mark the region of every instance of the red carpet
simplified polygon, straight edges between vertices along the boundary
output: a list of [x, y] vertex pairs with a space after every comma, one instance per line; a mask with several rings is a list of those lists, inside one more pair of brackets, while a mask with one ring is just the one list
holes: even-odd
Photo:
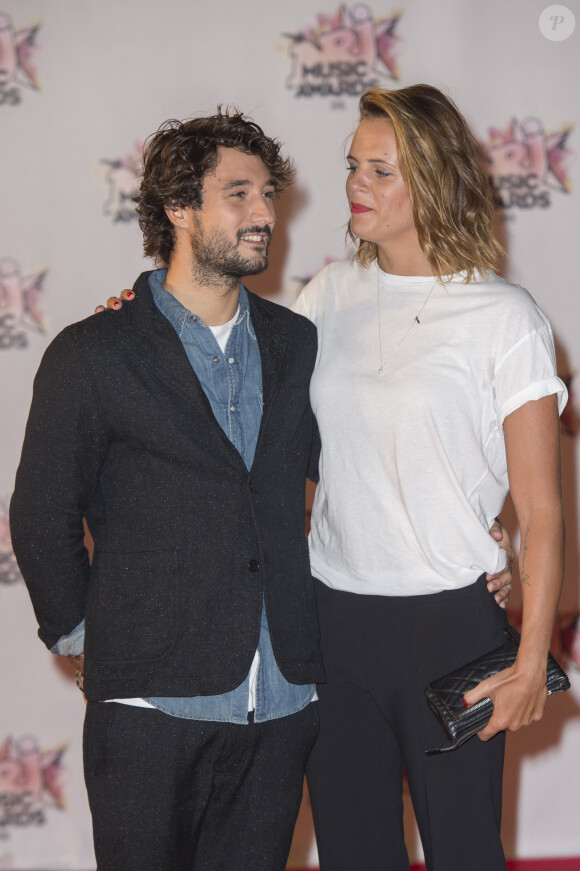
[[[580, 857], [575, 858], [544, 859], [528, 860], [507, 860], [508, 871], [580, 871]], [[425, 865], [410, 865], [410, 871], [425, 871]], [[318, 869], [293, 869], [293, 871], [318, 871]]]
[[[580, 871], [580, 857], [574, 858], [554, 858], [521, 860], [508, 860], [507, 865], [509, 871]], [[416, 864], [410, 866], [410, 871], [425, 871], [425, 866]], [[317, 871], [317, 869], [302, 869], [302, 871]], [[294, 869], [294, 871], [299, 871], [299, 869]]]
[[[509, 871], [580, 871], [580, 857], [574, 858], [555, 858], [520, 860], [508, 860], [507, 865]], [[414, 864], [410, 866], [410, 871], [425, 871], [425, 865]], [[293, 869], [293, 871], [318, 871], [318, 869]]]
[[[514, 860], [508, 861], [508, 871], [580, 871], [580, 857], [574, 858], [560, 858], [529, 860]], [[422, 866], [416, 866], [417, 869]]]
[[[570, 858], [552, 858], [528, 860], [508, 860], [507, 865], [508, 871], [580, 871], [580, 857]], [[414, 871], [425, 871], [424, 866], [413, 866]]]
[[[580, 857], [575, 858], [560, 858], [525, 860], [508, 860], [507, 865], [509, 871], [580, 871]], [[412, 865], [409, 871], [425, 871], [425, 865]]]
[[[508, 860], [507, 865], [509, 871], [580, 871], [580, 857], [574, 858], [554, 858], [522, 860]], [[412, 865], [409, 871], [425, 871], [425, 865]]]

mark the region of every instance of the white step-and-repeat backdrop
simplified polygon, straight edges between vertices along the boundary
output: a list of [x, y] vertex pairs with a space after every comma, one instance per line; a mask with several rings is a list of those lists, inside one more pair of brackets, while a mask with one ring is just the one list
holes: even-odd
[[[466, 115], [487, 154], [500, 210], [499, 229], [507, 251], [503, 274], [527, 287], [550, 317], [557, 341], [560, 373], [570, 381], [572, 399], [563, 422], [564, 481], [568, 531], [567, 575], [553, 648], [569, 664], [573, 692], [549, 700], [543, 723], [510, 738], [505, 793], [505, 844], [511, 856], [580, 856], [580, 645], [574, 620], [579, 608], [578, 511], [578, 445], [573, 395], [580, 361], [579, 299], [580, 199], [580, 2], [548, 7], [543, 0], [403, 0], [395, 7], [382, 0], [340, 5], [339, 0], [212, 0], [98, 0], [0, 0], [0, 230], [0, 593], [0, 869], [92, 869], [94, 863], [81, 764], [83, 702], [66, 665], [50, 655], [35, 637], [35, 621], [11, 552], [7, 513], [35, 372], [46, 345], [64, 325], [89, 315], [96, 304], [131, 284], [143, 267], [141, 240], [132, 205], [143, 140], [164, 120], [212, 112], [218, 103], [237, 105], [283, 142], [297, 164], [297, 185], [281, 200], [271, 268], [249, 286], [289, 305], [307, 278], [330, 260], [350, 255], [345, 243], [344, 144], [355, 123], [357, 98], [368, 86], [398, 87], [417, 82], [430, 82], [451, 94]], [[291, 867], [315, 867], [317, 862], [306, 798], [291, 857]], [[412, 856], [422, 857], [411, 814], [406, 822]]]

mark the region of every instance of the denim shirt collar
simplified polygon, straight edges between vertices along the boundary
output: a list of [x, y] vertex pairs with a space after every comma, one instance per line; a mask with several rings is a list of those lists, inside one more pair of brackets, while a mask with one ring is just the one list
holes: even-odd
[[[187, 317], [192, 314], [198, 321], [201, 326], [206, 326], [202, 318], [194, 312], [193, 313], [181, 303], [167, 290], [163, 286], [167, 273], [167, 268], [162, 268], [151, 272], [148, 277], [149, 285], [156, 306], [169, 321], [181, 339]], [[235, 323], [239, 324], [245, 316], [249, 318], [249, 304], [247, 292], [244, 285], [240, 282], [239, 293], [239, 305], [238, 316]]]

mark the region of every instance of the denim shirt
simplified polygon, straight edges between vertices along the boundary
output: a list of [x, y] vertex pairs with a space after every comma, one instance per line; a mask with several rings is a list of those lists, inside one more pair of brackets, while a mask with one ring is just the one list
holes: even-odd
[[252, 466], [262, 415], [262, 374], [259, 347], [251, 324], [248, 300], [245, 288], [240, 288], [238, 315], [227, 342], [224, 354], [210, 328], [206, 326], [201, 318], [187, 309], [161, 285], [167, 272], [164, 268], [153, 272], [149, 276], [149, 284], [156, 306], [173, 326], [183, 345], [190, 363], [210, 403], [215, 418], [241, 456], [248, 470]]
[[[172, 325], [183, 344], [189, 360], [210, 403], [215, 418], [241, 456], [249, 471], [253, 461], [262, 414], [262, 376], [260, 352], [251, 321], [246, 289], [240, 284], [239, 311], [223, 353], [214, 335], [199, 316], [192, 313], [162, 286], [167, 270], [161, 269], [150, 273], [149, 284], [155, 304]], [[314, 698], [315, 686], [291, 684], [282, 675], [275, 661], [265, 610], [262, 606], [261, 629], [258, 643], [259, 663], [256, 675], [254, 722], [261, 722], [289, 715], [302, 709]], [[246, 724], [248, 720], [249, 675], [236, 689], [223, 694], [185, 698], [147, 698], [145, 702], [170, 715], [190, 719]], [[64, 654], [81, 652], [85, 626], [82, 622], [70, 635], [60, 639], [52, 652]]]

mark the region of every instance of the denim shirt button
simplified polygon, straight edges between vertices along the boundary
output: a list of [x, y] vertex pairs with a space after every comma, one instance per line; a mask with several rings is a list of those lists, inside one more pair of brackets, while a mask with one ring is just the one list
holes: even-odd
[[253, 572], [257, 572], [259, 570], [260, 566], [259, 561], [255, 559], [251, 559], [248, 563], [248, 567], [249, 571]]
[[216, 355], [214, 356], [213, 357], [213, 362], [216, 363], [220, 362], [220, 356]]
[[230, 364], [234, 364], [235, 362], [235, 358], [233, 357], [229, 357], [228, 359], [228, 363]]

